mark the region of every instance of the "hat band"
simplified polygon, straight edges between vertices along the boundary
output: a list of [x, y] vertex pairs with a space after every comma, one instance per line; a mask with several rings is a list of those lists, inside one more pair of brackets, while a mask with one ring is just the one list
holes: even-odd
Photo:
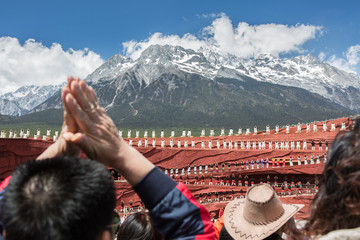
[[267, 222], [262, 222], [254, 221], [250, 219], [244, 214], [243, 215], [244, 219], [251, 224], [256, 225], [266, 225], [271, 223], [277, 220], [282, 217], [285, 211], [284, 208], [283, 208], [280, 214], [272, 219], [265, 221]]

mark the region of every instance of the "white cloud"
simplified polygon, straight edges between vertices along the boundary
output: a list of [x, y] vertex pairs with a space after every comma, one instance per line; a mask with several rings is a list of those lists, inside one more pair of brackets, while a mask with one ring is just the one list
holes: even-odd
[[138, 58], [143, 51], [150, 46], [156, 44], [163, 45], [167, 45], [182, 46], [182, 47], [196, 50], [202, 47], [206, 47], [208, 45], [204, 41], [200, 40], [194, 36], [190, 34], [185, 34], [182, 38], [177, 35], [169, 35], [165, 36], [160, 32], [155, 33], [149, 38], [143, 41], [138, 42], [133, 40], [133, 41], [124, 42], [123, 47], [126, 55], [134, 59]]
[[49, 48], [38, 42], [33, 39], [28, 39], [22, 46], [17, 39], [10, 37], [0, 37], [0, 94], [15, 90], [20, 87], [26, 85], [54, 85], [59, 84], [65, 81], [68, 75], [73, 75], [83, 78], [93, 71], [105, 61], [99, 55], [87, 49], [81, 50], [75, 50], [71, 49], [64, 51], [59, 43], [54, 43]]
[[185, 17], [182, 17], [182, 20], [186, 22], [190, 21]]
[[225, 16], [227, 15], [224, 13], [211, 13], [207, 14], [198, 14], [197, 17], [200, 18], [213, 18], [211, 19]]
[[357, 71], [360, 67], [360, 44], [349, 47], [347, 50], [343, 55], [345, 56], [343, 57], [338, 57], [335, 55], [330, 56], [326, 61], [327, 62], [332, 65], [340, 69], [345, 71], [360, 74], [360, 70], [358, 73]]
[[356, 45], [349, 47], [347, 52], [346, 53], [346, 57], [349, 63], [349, 64], [353, 65], [353, 66], [358, 64], [360, 61], [360, 44], [359, 44], [357, 45]]
[[179, 45], [186, 48], [197, 50], [201, 47], [217, 48], [220, 52], [234, 54], [240, 57], [247, 58], [253, 57], [264, 53], [268, 53], [277, 56], [283, 53], [296, 52], [300, 52], [304, 51], [301, 47], [304, 43], [322, 33], [322, 27], [318, 26], [299, 24], [292, 26], [277, 24], [272, 24], [250, 25], [245, 22], [241, 22], [234, 27], [229, 17], [222, 13], [218, 14], [209, 14], [200, 16], [210, 18], [217, 17], [210, 26], [205, 27], [202, 31], [202, 35], [198, 37], [188, 33], [181, 37], [177, 35], [164, 35], [160, 33], [155, 33], [147, 39], [143, 41], [130, 41], [123, 43], [124, 51], [126, 55], [135, 59], [140, 56], [141, 52], [149, 46], [154, 44], [165, 45]]
[[320, 52], [318, 56], [318, 58], [322, 61], [324, 61], [326, 56], [327, 55], [323, 52]]

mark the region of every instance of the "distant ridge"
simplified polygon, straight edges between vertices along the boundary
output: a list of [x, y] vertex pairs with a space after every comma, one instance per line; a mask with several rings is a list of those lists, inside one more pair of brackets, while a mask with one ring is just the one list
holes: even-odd
[[[241, 59], [231, 55], [222, 55], [208, 49], [202, 49], [198, 52], [180, 47], [154, 45], [145, 50], [138, 59], [134, 60], [118, 55], [113, 56], [85, 79], [94, 88], [102, 104], [113, 118], [116, 124], [130, 127], [165, 126], [192, 126], [196, 127], [213, 126], [235, 127], [240, 125], [249, 124], [265, 125], [270, 124], [294, 124], [298, 122], [308, 122], [353, 115], [360, 103], [360, 78], [355, 75], [344, 72], [318, 60], [310, 55], [297, 57], [290, 59], [279, 59], [269, 55], [262, 55], [255, 59]], [[51, 116], [46, 112], [50, 109], [56, 109], [61, 112], [62, 105], [59, 90], [49, 98], [32, 109], [29, 114], [19, 118], [19, 122], [37, 118], [40, 113], [46, 122], [51, 122]]]

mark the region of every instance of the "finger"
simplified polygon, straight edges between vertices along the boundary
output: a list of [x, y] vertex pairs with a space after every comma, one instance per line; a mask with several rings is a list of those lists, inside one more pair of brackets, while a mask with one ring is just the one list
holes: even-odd
[[93, 107], [89, 101], [89, 100], [86, 95], [81, 89], [79, 83], [81, 81], [73, 81], [70, 87], [71, 93], [76, 100], [76, 101], [82, 109], [86, 112], [90, 112], [93, 108]]
[[77, 125], [82, 131], [86, 133], [91, 131], [93, 123], [93, 122], [89, 117], [87, 113], [81, 108], [76, 100], [72, 95], [71, 93], [70, 93], [66, 95], [64, 103], [67, 107], [72, 115], [73, 119], [75, 120]]
[[81, 80], [79, 83], [80, 88], [83, 93], [86, 97], [88, 101], [88, 103], [93, 107], [89, 110], [91, 111], [86, 111], [91, 119], [95, 121], [99, 121], [99, 119], [102, 113], [104, 113], [100, 110], [102, 109], [96, 97], [94, 99], [94, 96], [90, 90], [89, 86], [88, 86], [84, 80]]
[[75, 81], [75, 78], [71, 76], [68, 76], [67, 83], [68, 83], [67, 86], [69, 87], [70, 86], [72, 81]]
[[69, 133], [64, 134], [64, 136], [63, 136], [66, 141], [72, 143], [78, 144], [78, 145], [83, 143], [85, 141], [86, 135], [82, 133], [74, 133], [76, 134], [71, 133], [67, 132]]
[[80, 133], [76, 133], [68, 136], [66, 136], [65, 140], [70, 143], [74, 144], [80, 148], [87, 156], [88, 157], [92, 159], [98, 159], [96, 155], [96, 153], [91, 146], [93, 146], [92, 145], [89, 138], [84, 134]]
[[67, 87], [63, 87], [62, 90], [61, 95], [64, 107], [64, 122], [66, 130], [67, 131], [74, 132], [74, 133], [76, 132], [78, 128], [75, 119], [69, 113], [70, 109], [69, 111], [67, 104], [65, 104], [65, 99], [66, 95], [70, 93], [70, 89]]
[[89, 90], [92, 96], [92, 100], [93, 98], [95, 103], [96, 101], [97, 106], [100, 107], [101, 107], [100, 103], [93, 88], [92, 88], [90, 85]]
[[98, 107], [100, 107], [100, 105], [96, 97], [91, 91], [89, 86], [88, 86], [84, 80], [81, 80], [79, 84], [81, 89], [85, 94], [88, 100], [93, 106], [97, 108]]

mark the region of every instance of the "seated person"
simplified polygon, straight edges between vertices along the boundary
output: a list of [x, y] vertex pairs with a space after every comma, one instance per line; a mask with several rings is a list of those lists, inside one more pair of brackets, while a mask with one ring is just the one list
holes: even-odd
[[70, 157], [56, 157], [51, 159], [37, 160], [31, 160], [19, 166], [13, 173], [9, 184], [5, 190], [1, 207], [1, 219], [4, 224], [7, 239], [110, 239], [111, 233], [109, 227], [115, 203], [115, 195], [112, 177], [101, 163], [95, 161]]
[[[91, 193], [91, 204], [87, 204], [89, 198], [82, 202], [79, 196], [94, 189], [88, 185], [81, 189], [76, 183], [70, 184], [78, 178], [85, 178], [90, 184], [103, 179], [101, 174], [95, 174], [90, 170], [91, 176], [86, 178], [89, 169], [76, 168], [77, 164], [73, 164], [78, 176], [74, 175], [68, 179], [67, 171], [57, 168], [57, 176], [54, 171], [47, 173], [46, 169], [40, 167], [46, 164], [55, 165], [57, 157], [67, 162], [65, 155], [79, 156], [79, 148], [89, 157], [119, 172], [134, 189], [141, 198], [147, 208], [157, 230], [166, 239], [176, 238], [191, 239], [199, 238], [206, 239], [213, 239], [214, 233], [209, 213], [195, 199], [183, 184], [177, 184], [170, 178], [164, 174], [140, 153], [129, 145], [118, 135], [118, 131], [111, 119], [100, 105], [93, 89], [87, 86], [83, 80], [68, 77], [68, 86], [62, 89], [62, 97], [64, 104], [64, 122], [62, 132], [58, 140], [37, 158], [45, 161], [32, 161], [15, 171], [7, 188], [5, 183], [1, 185], [6, 187], [0, 193], [0, 215], [7, 240], [34, 239], [115, 239], [111, 229], [104, 227], [104, 224], [110, 225], [112, 216], [101, 212], [101, 208], [93, 205], [103, 205], [103, 195], [96, 193]], [[59, 210], [59, 200], [57, 196], [57, 188], [52, 187], [59, 181], [69, 183], [65, 192], [71, 193], [64, 196], [62, 202], [77, 202], [85, 208], [65, 206]], [[79, 230], [81, 234], [76, 230], [83, 222], [96, 221], [104, 218], [108, 223], [100, 223], [97, 231], [90, 229], [94, 225], [90, 225], [84, 230]], [[22, 196], [32, 195], [39, 202], [39, 206], [25, 205], [30, 200]], [[22, 178], [22, 168], [28, 168], [32, 176], [40, 176], [33, 178]], [[109, 184], [104, 188], [113, 188], [113, 182], [110, 175], [105, 168], [102, 168], [110, 180]], [[51, 179], [50, 183], [40, 178], [41, 175], [46, 175], [46, 179]], [[89, 163], [89, 160], [73, 160], [76, 162], [85, 161]], [[43, 206], [42, 202], [47, 200], [48, 205]], [[114, 191], [108, 195], [113, 198]], [[33, 195], [37, 192], [42, 194], [38, 196]], [[109, 204], [109, 208], [113, 208], [114, 204]], [[105, 215], [98, 219], [98, 214]], [[40, 184], [34, 184], [35, 179]], [[86, 215], [88, 210], [91, 215]], [[94, 233], [91, 237], [89, 232]], [[17, 192], [23, 189], [22, 193]], [[59, 211], [62, 215], [58, 216]]]
[[354, 126], [351, 131], [338, 133], [330, 148], [318, 191], [313, 201], [313, 205], [308, 222], [305, 227], [306, 234], [310, 237], [321, 239], [359, 239], [360, 233], [360, 153], [359, 149], [360, 143], [360, 117], [354, 120]]
[[259, 184], [248, 189], [245, 199], [237, 199], [229, 202], [224, 211], [224, 225], [219, 236], [219, 240], [230, 239], [250, 239], [254, 240], [267, 239], [281, 239], [283, 231], [293, 237], [294, 237], [300, 234], [296, 229], [293, 217], [304, 205], [298, 204], [282, 204], [272, 187], [267, 184]]
[[126, 217], [125, 221], [121, 224], [119, 229], [117, 233], [117, 240], [132, 240], [136, 239], [149, 240], [161, 240], [163, 239], [160, 233], [156, 230], [150, 217], [147, 212], [137, 212]]

